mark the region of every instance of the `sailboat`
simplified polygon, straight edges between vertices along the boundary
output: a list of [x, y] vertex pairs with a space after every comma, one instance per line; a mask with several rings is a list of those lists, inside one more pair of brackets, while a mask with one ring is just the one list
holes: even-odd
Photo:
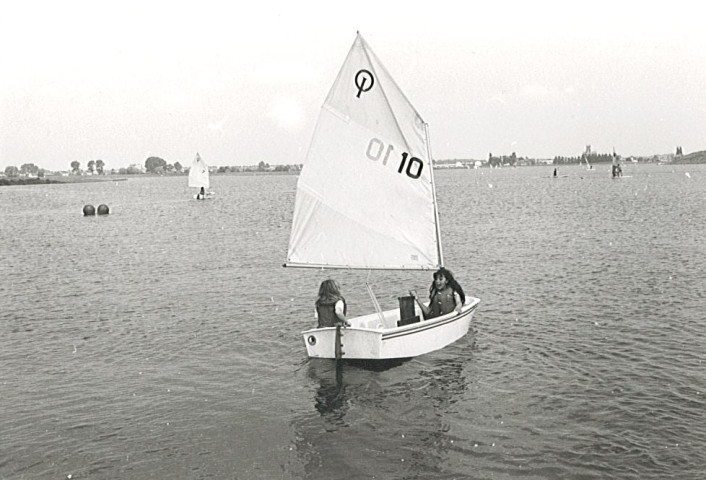
[[[427, 125], [362, 37], [359, 32], [323, 105], [297, 184], [292, 226], [285, 267], [304, 267], [320, 269], [398, 270], [434, 270], [444, 265], [431, 154]], [[418, 306], [400, 299], [400, 309], [382, 311], [370, 286], [366, 284], [375, 312], [347, 319], [351, 326], [314, 328], [301, 333], [309, 357], [377, 360], [411, 358], [443, 348], [465, 336], [481, 299], [468, 297], [461, 310], [428, 320], [420, 320], [423, 316]]]
[[190, 167], [188, 179], [188, 187], [200, 189], [199, 193], [195, 194], [194, 198], [203, 200], [213, 195], [213, 193], [207, 191], [210, 186], [210, 180], [208, 167], [197, 152], [196, 155]]

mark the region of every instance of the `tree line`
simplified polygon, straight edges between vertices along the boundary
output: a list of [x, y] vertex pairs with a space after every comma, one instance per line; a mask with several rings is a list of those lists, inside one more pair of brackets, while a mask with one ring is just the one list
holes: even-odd
[[19, 168], [15, 166], [9, 166], [5, 168], [4, 172], [7, 177], [32, 176], [37, 177], [43, 177], [45, 173], [45, 170], [40, 168], [32, 163], [25, 163]]
[[553, 164], [557, 165], [566, 164], [575, 164], [586, 163], [586, 159], [590, 164], [599, 163], [612, 163], [613, 158], [613, 154], [604, 154], [592, 153], [590, 154], [584, 154], [580, 156], [576, 157], [570, 157], [556, 156], [554, 159]]
[[[155, 174], [182, 174], [190, 169], [183, 166], [178, 161], [171, 164], [159, 157], [153, 156], [146, 158], [143, 171], [138, 164], [121, 168], [117, 171], [107, 171], [105, 162], [101, 159], [89, 161], [86, 165], [86, 170], [82, 170], [80, 161], [71, 161], [70, 166], [70, 174], [75, 175], [81, 175], [85, 173], [93, 175], [103, 175], [107, 173], [132, 174], [150, 173]], [[271, 167], [268, 163], [262, 161], [256, 166], [219, 166], [216, 172], [221, 173], [249, 171], [257, 171], [264, 172], [268, 171], [281, 172], [299, 171], [302, 165], [278, 165]], [[27, 163], [20, 167], [12, 166], [5, 167], [5, 176], [10, 177], [36, 177], [41, 178], [52, 172], [41, 168], [32, 163]]]

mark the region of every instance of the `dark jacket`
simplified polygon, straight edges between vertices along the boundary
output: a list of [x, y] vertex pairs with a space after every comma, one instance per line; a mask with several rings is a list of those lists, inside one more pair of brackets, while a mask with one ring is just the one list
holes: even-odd
[[[337, 300], [332, 303], [317, 303], [316, 308], [318, 319], [318, 328], [329, 327], [333, 327], [341, 323], [340, 319], [335, 315], [335, 303], [339, 300]], [[347, 309], [347, 305], [345, 299], [341, 296], [344, 306], [344, 315], [346, 315]]]

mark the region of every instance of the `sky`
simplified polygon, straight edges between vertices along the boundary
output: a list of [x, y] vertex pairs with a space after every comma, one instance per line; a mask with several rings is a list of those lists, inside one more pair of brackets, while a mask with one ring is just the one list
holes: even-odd
[[30, 163], [49, 170], [68, 170], [72, 161], [103, 160], [107, 169], [143, 164], [150, 155], [189, 166], [197, 151], [208, 165], [302, 164], [321, 106], [359, 31], [430, 127], [431, 150], [435, 159], [487, 159], [489, 154], [540, 158], [580, 155], [588, 144], [597, 152], [636, 156], [671, 153], [680, 145], [685, 153], [706, 149], [706, 37], [698, 2], [628, 2], [595, 0], [584, 6], [564, 1], [354, 1], [157, 2], [35, 1], [0, 1], [0, 169]]

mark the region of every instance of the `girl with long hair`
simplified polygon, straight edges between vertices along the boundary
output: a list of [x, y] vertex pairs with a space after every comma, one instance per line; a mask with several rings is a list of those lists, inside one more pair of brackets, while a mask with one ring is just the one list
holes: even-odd
[[318, 320], [318, 328], [329, 327], [333, 327], [339, 325], [350, 326], [350, 323], [346, 320], [347, 308], [345, 298], [341, 295], [339, 283], [332, 279], [327, 279], [322, 282], [320, 286], [318, 296], [315, 305], [316, 316]]
[[422, 303], [417, 296], [416, 292], [412, 291], [410, 293], [415, 299], [422, 310], [425, 320], [447, 314], [453, 311], [460, 313], [465, 300], [465, 294], [461, 286], [455, 279], [451, 271], [442, 267], [434, 273], [432, 283], [429, 290], [429, 305], [427, 306]]

